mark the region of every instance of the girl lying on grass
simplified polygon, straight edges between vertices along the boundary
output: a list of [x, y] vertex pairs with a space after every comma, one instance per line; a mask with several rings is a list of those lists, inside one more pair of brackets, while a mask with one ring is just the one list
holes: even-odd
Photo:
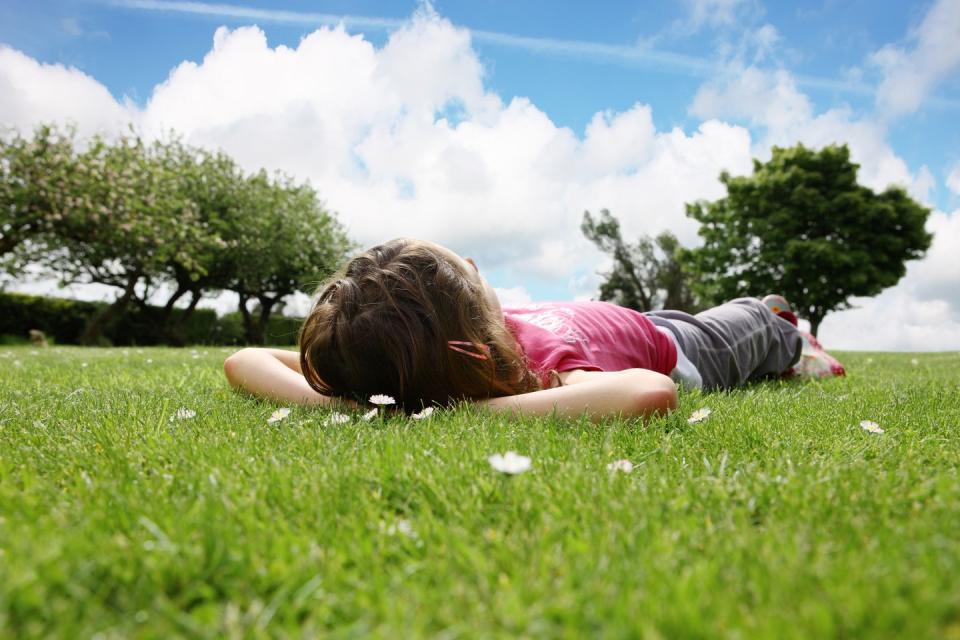
[[476, 402], [494, 410], [529, 415], [589, 416], [595, 420], [614, 415], [646, 417], [669, 412], [677, 406], [677, 382], [710, 390], [736, 387], [753, 378], [782, 373], [800, 359], [802, 341], [788, 307], [779, 315], [758, 299], [741, 298], [693, 316], [679, 311], [638, 312], [603, 302], [548, 303], [502, 308], [495, 293], [472, 262], [437, 244], [420, 240], [398, 239], [370, 249], [350, 262], [323, 287], [299, 334], [300, 352], [248, 347], [228, 357], [223, 368], [232, 386], [260, 397], [305, 405], [326, 406], [339, 402], [352, 406], [378, 393], [395, 397], [398, 407], [408, 412], [464, 400]]

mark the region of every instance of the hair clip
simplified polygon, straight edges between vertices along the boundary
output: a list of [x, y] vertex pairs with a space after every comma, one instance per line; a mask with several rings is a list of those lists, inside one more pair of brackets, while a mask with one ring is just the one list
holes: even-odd
[[[466, 355], [473, 358], [481, 360], [486, 360], [489, 358], [490, 350], [489, 346], [485, 344], [481, 344], [465, 341], [452, 340], [448, 342], [448, 348], [452, 350]], [[467, 347], [471, 347], [480, 351], [481, 353], [462, 348], [460, 345]]]

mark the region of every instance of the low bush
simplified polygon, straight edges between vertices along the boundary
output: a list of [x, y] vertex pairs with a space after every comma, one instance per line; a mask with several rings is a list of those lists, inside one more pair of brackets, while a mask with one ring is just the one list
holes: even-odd
[[[153, 306], [133, 309], [109, 323], [103, 332], [104, 343], [116, 345], [159, 345], [174, 342], [182, 344], [236, 345], [245, 343], [242, 319], [238, 311], [220, 317], [211, 309], [196, 309], [186, 321], [182, 320], [183, 310], [176, 308], [172, 314], [169, 333], [162, 320], [162, 308]], [[50, 341], [60, 344], [78, 344], [87, 322], [105, 307], [106, 303], [81, 301], [62, 298], [37, 296], [15, 293], [0, 293], [0, 343], [11, 344], [27, 341], [30, 329], [42, 330]], [[295, 344], [301, 319], [274, 315], [269, 321], [266, 336], [268, 344]]]

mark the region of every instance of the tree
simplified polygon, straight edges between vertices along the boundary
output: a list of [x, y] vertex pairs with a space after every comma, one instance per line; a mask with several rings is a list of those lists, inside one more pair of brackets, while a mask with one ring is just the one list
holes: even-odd
[[605, 279], [600, 288], [600, 299], [640, 311], [646, 311], [663, 308], [696, 312], [698, 305], [688, 283], [689, 275], [678, 258], [681, 249], [678, 239], [666, 230], [653, 239], [644, 235], [632, 245], [623, 241], [619, 221], [604, 208], [596, 221], [587, 210], [584, 214], [581, 229], [585, 236], [606, 253], [610, 254], [614, 261], [613, 269], [604, 275]]
[[[298, 291], [309, 293], [342, 262], [353, 247], [343, 228], [334, 215], [323, 208], [314, 189], [307, 184], [297, 185], [289, 177], [277, 176], [272, 179], [262, 170], [246, 179], [240, 207], [233, 213], [238, 217], [233, 227], [236, 232], [228, 241], [229, 249], [223, 271], [229, 275], [222, 287], [237, 293], [247, 341], [254, 344], [264, 344], [269, 316], [285, 297]], [[249, 306], [251, 302], [256, 302], [256, 309]]]
[[[148, 301], [165, 294], [157, 326], [168, 342], [180, 343], [179, 328], [188, 319], [205, 293], [228, 290], [237, 291], [249, 341], [262, 344], [269, 316], [294, 291], [308, 291], [336, 267], [352, 246], [335, 216], [322, 207], [313, 189], [284, 177], [269, 177], [264, 171], [247, 177], [229, 156], [189, 146], [173, 135], [148, 143], [133, 133], [110, 141], [95, 136], [78, 151], [73, 142], [73, 132], [62, 133], [50, 127], [39, 127], [32, 140], [16, 136], [0, 142], [0, 266], [17, 275], [28, 263], [55, 273], [62, 283], [101, 284], [119, 289], [118, 297], [91, 320], [82, 337], [84, 343], [96, 343], [107, 324], [137, 306], [145, 311]], [[184, 313], [174, 314], [175, 306], [188, 299]], [[251, 300], [259, 305], [256, 320], [248, 304]]]
[[703, 247], [686, 252], [684, 259], [697, 274], [696, 290], [706, 299], [716, 304], [734, 297], [772, 292], [784, 295], [810, 323], [814, 335], [829, 311], [848, 308], [851, 296], [871, 296], [896, 283], [905, 273], [905, 261], [922, 257], [933, 238], [924, 228], [930, 210], [911, 199], [901, 187], [891, 187], [879, 194], [857, 183], [858, 165], [850, 161], [848, 147], [832, 145], [817, 151], [799, 145], [789, 148], [774, 147], [769, 162], [754, 161], [753, 175], [733, 177], [724, 171], [719, 178], [727, 188], [727, 196], [714, 202], [700, 201], [687, 205], [687, 215], [699, 221]]
[[0, 257], [6, 270], [15, 275], [21, 273], [27, 263], [48, 251], [52, 234], [63, 218], [64, 210], [69, 204], [65, 199], [69, 184], [73, 182], [76, 167], [74, 148], [74, 132], [70, 130], [62, 131], [51, 126], [42, 126], [37, 129], [31, 139], [15, 134], [0, 140]]
[[[163, 269], [163, 280], [172, 286], [173, 290], [163, 307], [160, 319], [166, 341], [172, 344], [182, 344], [181, 330], [206, 292], [224, 289], [230, 282], [229, 261], [230, 239], [243, 234], [242, 219], [238, 214], [243, 205], [245, 179], [241, 170], [230, 157], [220, 152], [213, 152], [184, 145], [175, 137], [158, 148], [157, 159], [176, 175], [176, 187], [185, 199], [195, 206], [196, 215], [188, 236], [181, 239], [181, 251], [172, 254]], [[190, 300], [183, 312], [174, 318], [173, 311], [177, 303], [188, 295]]]

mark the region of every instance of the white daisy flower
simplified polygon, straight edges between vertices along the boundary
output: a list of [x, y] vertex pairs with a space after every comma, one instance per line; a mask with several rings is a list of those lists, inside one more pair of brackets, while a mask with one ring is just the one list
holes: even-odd
[[531, 467], [531, 458], [526, 456], [520, 455], [512, 451], [509, 451], [504, 454], [496, 454], [489, 456], [488, 460], [492, 468], [497, 471], [507, 474], [514, 475], [528, 471]]
[[878, 423], [869, 420], [865, 420], [860, 422], [860, 426], [862, 429], [871, 433], [880, 434], [884, 433], [884, 429], [881, 428]]
[[913, 366], [918, 366], [919, 364], [919, 360], [916, 358], [912, 358], [910, 361]]
[[273, 424], [280, 421], [284, 420], [290, 413], [292, 409], [286, 408], [280, 408], [273, 412], [266, 422], [269, 424]]
[[703, 407], [693, 412], [688, 419], [688, 424], [694, 424], [702, 422], [708, 418], [712, 412], [709, 407]]
[[186, 420], [194, 418], [196, 416], [196, 412], [188, 408], [180, 407], [169, 420], [171, 423], [175, 420]]
[[417, 537], [416, 531], [414, 529], [412, 523], [408, 520], [402, 518], [397, 521], [396, 526], [396, 530], [400, 533], [408, 537], [415, 538]]
[[88, 363], [86, 362], [82, 362], [81, 365], [82, 368], [84, 368], [88, 367]]
[[429, 418], [434, 412], [434, 406], [424, 408], [421, 412], [413, 413], [411, 417], [415, 420], [421, 420]]
[[151, 364], [153, 363], [153, 359], [152, 358], [148, 358], [146, 361], [147, 364]]
[[379, 409], [375, 408], [362, 415], [361, 419], [364, 421], [371, 421], [375, 417], [376, 417]]
[[392, 405], [396, 403], [395, 399], [388, 395], [381, 394], [377, 394], [369, 397], [369, 402], [373, 404], [382, 406], [385, 405]]
[[608, 464], [607, 469], [612, 472], [616, 472], [631, 473], [635, 467], [631, 461], [624, 459], [620, 460], [617, 460]]
[[345, 424], [350, 422], [350, 417], [347, 415], [338, 412], [334, 412], [322, 423], [326, 426], [335, 426]]
[[388, 524], [382, 520], [379, 523], [379, 528], [380, 532], [386, 535], [393, 536], [400, 534], [413, 539], [417, 539], [419, 537], [409, 520], [400, 518], [393, 524]]

